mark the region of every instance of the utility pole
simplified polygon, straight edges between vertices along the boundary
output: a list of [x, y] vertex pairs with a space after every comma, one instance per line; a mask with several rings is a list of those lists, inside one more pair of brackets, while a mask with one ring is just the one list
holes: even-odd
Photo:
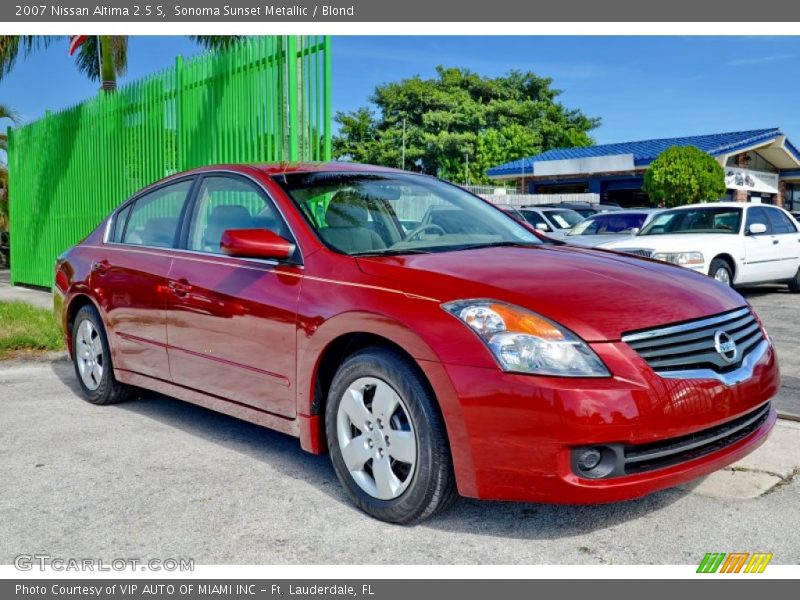
[[405, 165], [406, 143], [406, 118], [404, 115], [403, 119], [402, 140], [402, 169], [405, 170]]
[[468, 152], [465, 152], [465, 184], [469, 186], [469, 156]]

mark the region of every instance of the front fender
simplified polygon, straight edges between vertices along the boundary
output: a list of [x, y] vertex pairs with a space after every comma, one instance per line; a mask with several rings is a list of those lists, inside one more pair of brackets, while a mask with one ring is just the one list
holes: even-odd
[[460, 401], [439, 356], [424, 339], [401, 322], [385, 314], [362, 311], [351, 311], [331, 317], [321, 324], [307, 328], [298, 335], [297, 372], [298, 416], [301, 446], [306, 450], [318, 454], [326, 451], [324, 414], [322, 410], [315, 412], [313, 407], [317, 376], [325, 352], [338, 339], [346, 335], [359, 333], [379, 336], [402, 348], [413, 358], [431, 386], [443, 415], [460, 494], [475, 495], [476, 488], [471, 447]]

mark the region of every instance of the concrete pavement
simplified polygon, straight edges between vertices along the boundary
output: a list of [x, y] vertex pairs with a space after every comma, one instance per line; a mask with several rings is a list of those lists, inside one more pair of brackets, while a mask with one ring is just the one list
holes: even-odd
[[23, 301], [38, 307], [48, 309], [52, 309], [53, 304], [50, 292], [17, 286], [11, 286], [9, 282], [9, 271], [6, 269], [0, 269], [0, 300], [5, 301]]
[[[763, 448], [735, 467], [685, 487], [618, 504], [583, 507], [459, 500], [450, 512], [415, 527], [396, 527], [372, 520], [353, 508], [344, 496], [327, 457], [305, 454], [295, 439], [173, 399], [146, 393], [140, 399], [116, 406], [96, 407], [79, 398], [71, 365], [65, 360], [50, 362], [6, 362], [0, 368], [0, 463], [3, 469], [0, 496], [0, 563], [10, 563], [17, 554], [43, 552], [62, 557], [194, 558], [198, 564], [478, 563], [697, 564], [708, 551], [771, 551], [777, 564], [800, 563], [800, 538], [791, 529], [800, 521], [800, 484], [794, 475], [800, 462], [800, 424], [784, 422]], [[757, 498], [751, 498], [755, 485], [760, 486]]]

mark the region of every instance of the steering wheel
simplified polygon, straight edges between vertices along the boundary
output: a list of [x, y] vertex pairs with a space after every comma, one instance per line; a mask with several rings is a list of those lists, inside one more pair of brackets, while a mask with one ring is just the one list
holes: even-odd
[[438, 225], [430, 223], [423, 225], [419, 226], [407, 234], [404, 241], [409, 241], [416, 236], [427, 230], [432, 229], [438, 230], [442, 236], [446, 234], [444, 229]]

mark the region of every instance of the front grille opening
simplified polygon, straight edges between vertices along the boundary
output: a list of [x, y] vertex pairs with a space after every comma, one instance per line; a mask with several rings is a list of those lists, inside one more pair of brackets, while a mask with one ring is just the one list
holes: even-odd
[[725, 448], [747, 437], [760, 428], [769, 417], [771, 404], [768, 403], [758, 409], [722, 425], [682, 437], [660, 442], [630, 447], [625, 450], [625, 474], [640, 473], [670, 466], [698, 458]]
[[[770, 416], [771, 404], [767, 403], [758, 408], [723, 424], [684, 436], [641, 445], [608, 444], [589, 447], [572, 448], [572, 470], [581, 477], [596, 479], [608, 479], [652, 471], [687, 462], [721, 450], [747, 437], [763, 426]], [[581, 459], [586, 456], [587, 450], [596, 450], [602, 458], [594, 467], [587, 469], [585, 464], [581, 465]]]
[[[692, 321], [624, 334], [622, 339], [645, 360], [655, 372], [671, 372], [702, 369], [709, 369], [719, 373], [728, 373], [740, 367], [745, 357], [765, 339], [762, 330], [751, 311], [744, 307], [739, 309]], [[734, 361], [729, 361], [716, 349], [714, 337], [719, 334], [736, 344], [737, 353]]]

